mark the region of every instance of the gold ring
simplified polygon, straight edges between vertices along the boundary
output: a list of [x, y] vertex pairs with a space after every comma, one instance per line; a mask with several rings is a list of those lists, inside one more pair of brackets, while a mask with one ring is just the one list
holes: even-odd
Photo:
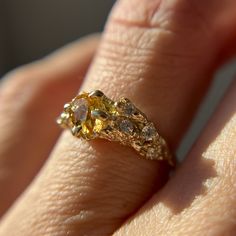
[[96, 138], [101, 138], [118, 142], [124, 145], [132, 147], [143, 157], [150, 160], [166, 160], [169, 164], [173, 166], [175, 162], [166, 142], [158, 133], [153, 123], [148, 120], [144, 113], [142, 113], [128, 98], [122, 98], [117, 101], [114, 101], [105, 96], [103, 92], [96, 90], [90, 93], [84, 92], [75, 97], [72, 101], [64, 105], [64, 109], [57, 121], [60, 126], [64, 128], [69, 128], [74, 136], [89, 140]]

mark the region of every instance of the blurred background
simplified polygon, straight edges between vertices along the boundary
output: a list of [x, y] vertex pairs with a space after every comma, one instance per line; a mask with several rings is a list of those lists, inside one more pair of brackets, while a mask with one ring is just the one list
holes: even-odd
[[[116, 0], [23, 0], [19, 1], [13, 0], [0, 0], [0, 78], [11, 69], [40, 58], [60, 47], [90, 33], [102, 31], [105, 22], [111, 8]], [[217, 105], [219, 101], [234, 78], [236, 74], [236, 61], [232, 61], [216, 74], [212, 87], [210, 91], [202, 105], [190, 130], [186, 136], [178, 152], [179, 157], [182, 158], [186, 154]]]
[[31, 0], [0, 0], [0, 78], [8, 71], [18, 66], [40, 58], [45, 55], [62, 46], [83, 36], [93, 32], [97, 32], [102, 30], [108, 14], [115, 0]]

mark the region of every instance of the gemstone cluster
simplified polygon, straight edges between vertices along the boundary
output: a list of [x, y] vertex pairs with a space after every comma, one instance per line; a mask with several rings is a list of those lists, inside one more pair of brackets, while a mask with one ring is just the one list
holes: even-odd
[[86, 93], [84, 92], [77, 96], [70, 102], [64, 105], [64, 109], [57, 121], [58, 124], [64, 128], [69, 128], [74, 136], [84, 138], [82, 139], [90, 140], [98, 137], [112, 141], [116, 141], [128, 146], [131, 146], [143, 156], [148, 159], [155, 160], [164, 160], [171, 161], [171, 156], [168, 148], [163, 138], [158, 134], [154, 125], [152, 122], [148, 121], [147, 117], [129, 100], [126, 98], [122, 98], [117, 101], [111, 100], [100, 91], [97, 90], [90, 93]]

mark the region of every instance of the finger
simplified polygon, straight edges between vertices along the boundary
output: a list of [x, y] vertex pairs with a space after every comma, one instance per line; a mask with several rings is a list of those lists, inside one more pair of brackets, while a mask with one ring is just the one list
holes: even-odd
[[28, 184], [39, 169], [50, 152], [58, 136], [60, 131], [55, 124], [55, 116], [58, 114], [65, 99], [69, 99], [76, 91], [80, 84], [90, 61], [97, 44], [97, 37], [93, 36], [71, 45], [36, 63], [20, 68], [6, 76], [0, 90], [0, 128], [1, 132], [0, 141], [0, 189], [2, 189], [0, 196], [0, 214], [1, 216], [14, 200]]
[[[128, 97], [157, 124], [161, 134], [169, 140], [170, 146], [174, 149], [187, 126], [196, 107], [210, 80], [212, 68], [215, 63], [215, 56], [221, 48], [223, 39], [215, 38], [214, 24], [206, 25], [194, 7], [187, 1], [147, 1], [119, 1], [112, 14], [96, 58], [88, 75], [82, 90], [102, 89], [109, 97], [117, 98], [122, 95]], [[129, 149], [113, 143], [95, 141], [91, 143], [75, 139], [67, 131], [61, 139], [47, 164], [32, 186], [19, 201], [5, 219], [2, 232], [20, 232], [25, 235], [31, 234], [38, 235], [46, 234], [69, 235], [109, 235], [152, 194], [154, 190], [160, 187], [165, 175], [163, 176], [161, 164], [138, 159], [136, 153]], [[212, 0], [207, 7], [209, 13], [214, 5]], [[211, 12], [210, 19], [218, 18]], [[203, 11], [207, 5], [199, 4]], [[21, 214], [25, 215], [24, 219], [20, 219]], [[11, 229], [13, 222], [15, 227]]]
[[236, 178], [236, 100], [236, 84], [235, 82], [222, 102], [196, 144], [181, 167], [176, 173], [175, 177], [166, 185], [164, 189], [150, 200], [133, 219], [131, 223], [126, 224], [116, 235], [200, 235], [235, 235], [236, 227], [236, 190], [235, 186]]

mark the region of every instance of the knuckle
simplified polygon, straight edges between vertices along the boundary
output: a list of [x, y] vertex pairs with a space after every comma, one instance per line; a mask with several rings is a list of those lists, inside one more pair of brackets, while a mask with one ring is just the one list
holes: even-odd
[[[89, 77], [90, 87], [94, 84], [95, 89], [98, 85], [102, 89], [109, 91], [118, 96], [118, 87], [125, 93], [130, 94], [130, 97], [135, 97], [136, 92], [145, 82], [145, 87], [150, 87], [157, 82], [157, 71], [159, 78], [172, 78], [179, 72], [183, 73], [183, 70], [190, 70], [194, 65], [198, 58], [198, 55], [185, 55], [189, 50], [182, 50], [184, 46], [179, 44], [180, 40], [177, 39], [175, 34], [162, 30], [149, 30], [137, 27], [124, 26], [113, 22], [112, 24], [108, 25], [103, 40], [97, 53], [97, 57], [90, 71]], [[175, 69], [173, 70], [169, 70], [170, 67]]]
[[111, 19], [113, 22], [113, 20], [123, 25], [130, 26], [138, 26], [143, 28], [147, 28], [152, 27], [151, 25], [151, 21], [152, 17], [159, 8], [161, 4], [162, 0], [152, 0], [148, 1], [144, 0], [129, 0], [131, 1], [121, 0], [123, 1], [119, 1], [116, 7], [113, 12]]
[[[177, 72], [184, 73], [188, 70], [191, 71], [197, 63], [199, 67], [204, 66], [205, 61], [199, 60], [209, 41], [210, 40], [202, 40], [202, 32], [200, 28], [204, 28], [205, 26], [197, 27], [206, 23], [203, 19], [199, 20], [202, 17], [200, 13], [196, 14], [188, 13], [188, 9], [194, 11], [192, 5], [180, 0], [170, 1], [168, 7], [166, 1], [156, 0], [149, 1], [137, 0], [131, 1], [121, 1], [114, 10], [111, 16], [104, 35], [103, 40], [98, 51], [98, 57], [96, 57], [96, 63], [94, 63], [90, 75], [96, 86], [103, 84], [110, 90], [115, 93], [117, 86], [127, 91], [135, 91], [132, 88], [138, 84], [142, 83], [145, 77], [145, 83], [149, 80], [153, 82], [155, 77], [154, 72], [158, 71], [159, 76], [164, 78], [176, 76]], [[175, 69], [172, 71], [168, 70], [171, 67]]]
[[111, 16], [111, 21], [114, 21], [122, 25], [134, 27], [149, 28], [160, 28], [164, 30], [175, 31], [183, 31], [183, 29], [195, 33], [202, 30], [209, 31], [209, 27], [211, 24], [210, 15], [208, 9], [205, 5], [195, 0], [174, 0], [170, 1], [162, 0], [152, 0], [148, 1], [144, 0], [131, 0], [129, 1], [123, 0], [118, 3]]
[[5, 106], [9, 106], [10, 103], [13, 107], [18, 109], [20, 104], [23, 105], [27, 101], [30, 96], [33, 87], [34, 88], [39, 88], [39, 83], [37, 83], [38, 71], [38, 67], [37, 63], [35, 64], [23, 66], [12, 71], [5, 75], [2, 82], [0, 89], [0, 95], [1, 99], [0, 101], [1, 105]]
[[13, 98], [13, 100], [17, 99], [22, 93], [25, 89], [30, 81], [28, 70], [25, 67], [19, 68], [13, 71], [8, 73], [3, 79], [3, 84], [2, 82], [0, 93], [1, 91], [1, 98], [5, 100], [5, 102], [11, 102]]

